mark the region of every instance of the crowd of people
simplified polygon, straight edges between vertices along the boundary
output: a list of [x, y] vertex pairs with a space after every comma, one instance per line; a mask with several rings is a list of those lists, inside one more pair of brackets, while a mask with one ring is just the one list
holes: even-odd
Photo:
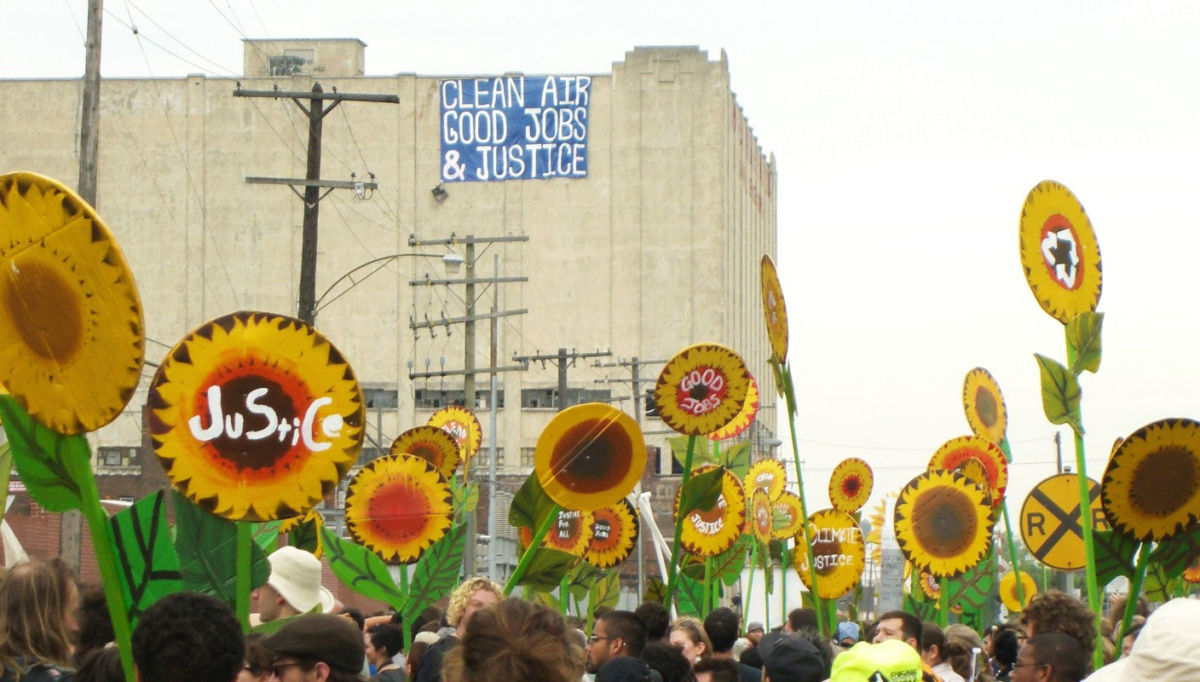
[[[904, 611], [888, 611], [864, 626], [846, 620], [837, 624], [832, 638], [821, 636], [812, 609], [795, 608], [781, 626], [768, 632], [760, 622], [742, 623], [738, 612], [721, 606], [703, 618], [672, 618], [662, 603], [646, 602], [633, 611], [600, 608], [590, 625], [534, 602], [504, 597], [500, 586], [485, 577], [463, 581], [450, 597], [446, 612], [428, 608], [409, 624], [393, 613], [368, 617], [340, 607], [320, 584], [321, 563], [303, 549], [283, 548], [270, 555], [271, 571], [267, 583], [254, 592], [258, 621], [283, 623], [268, 634], [245, 634], [229, 605], [213, 597], [186, 591], [163, 597], [139, 615], [131, 640], [137, 681], [222, 682], [493, 682], [825, 682], [1196, 682], [1200, 675], [1200, 600], [1175, 599], [1153, 610], [1138, 603], [1133, 627], [1118, 641], [1123, 604], [1116, 603], [1100, 629], [1108, 664], [1092, 672], [1091, 655], [1098, 635], [1092, 611], [1070, 595], [1052, 590], [1033, 596], [1017, 622], [996, 624], [981, 636], [965, 625], [938, 626]], [[0, 583], [0, 682], [109, 682], [125, 680], [103, 596], [95, 587], [79, 587], [67, 566], [57, 559], [28, 561], [10, 569]]]

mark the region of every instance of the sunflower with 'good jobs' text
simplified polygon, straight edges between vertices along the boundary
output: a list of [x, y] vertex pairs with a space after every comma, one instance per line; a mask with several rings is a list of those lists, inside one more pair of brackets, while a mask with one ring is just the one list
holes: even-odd
[[1037, 301], [1045, 311], [1065, 325], [1081, 313], [1095, 310], [1101, 294], [1102, 274], [1100, 253], [1096, 237], [1089, 219], [1080, 202], [1065, 186], [1053, 181], [1042, 181], [1029, 192], [1020, 218], [1020, 259], [1028, 283]]
[[630, 556], [636, 544], [639, 532], [639, 517], [633, 505], [627, 500], [623, 498], [615, 504], [595, 510], [593, 514], [592, 534], [583, 555], [584, 561], [599, 568], [609, 568], [622, 562]]
[[749, 384], [745, 400], [741, 409], [735, 417], [726, 425], [709, 434], [708, 439], [712, 441], [722, 441], [740, 435], [753, 423], [758, 412], [760, 403], [758, 385], [753, 375], [748, 373]]
[[588, 511], [615, 504], [630, 493], [646, 467], [646, 448], [641, 431], [634, 419], [620, 410], [603, 403], [586, 403], [568, 408], [556, 414], [539, 436], [535, 450], [534, 474], [548, 496], [563, 508]]
[[345, 523], [351, 538], [390, 563], [412, 563], [420, 557], [421, 553], [445, 534], [452, 522], [451, 491], [445, 480], [429, 461], [410, 455], [387, 455], [373, 460], [363, 467], [348, 486], [345, 504]]
[[1106, 518], [1116, 531], [1143, 542], [1164, 540], [1189, 529], [1200, 520], [1200, 423], [1189, 419], [1162, 419], [1142, 427], [1123, 440], [1110, 459], [1101, 483], [1101, 498]]
[[976, 565], [986, 554], [990, 546], [994, 520], [991, 507], [982, 491], [958, 473], [944, 470], [932, 470], [915, 477], [900, 492], [894, 511], [894, 523], [898, 542], [906, 557], [916, 566], [939, 578], [957, 577]]
[[707, 435], [723, 427], [733, 420], [743, 408], [750, 381], [749, 373], [742, 359], [732, 350], [719, 344], [703, 343], [690, 346], [677, 353], [665, 366], [658, 379], [654, 392], [654, 401], [662, 421], [675, 431], [689, 435]]

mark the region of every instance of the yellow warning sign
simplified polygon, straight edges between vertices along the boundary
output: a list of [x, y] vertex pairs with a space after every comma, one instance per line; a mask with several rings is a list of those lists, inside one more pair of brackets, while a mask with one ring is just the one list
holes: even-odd
[[[1080, 512], [1081, 508], [1078, 478], [1075, 473], [1055, 475], [1038, 483], [1025, 499], [1020, 512], [1020, 533], [1027, 548], [1043, 564], [1059, 570], [1076, 570], [1084, 568], [1086, 563]], [[1099, 484], [1089, 478], [1090, 509], [1093, 530], [1097, 532], [1108, 531], [1110, 527], [1105, 518], [1101, 505]]]

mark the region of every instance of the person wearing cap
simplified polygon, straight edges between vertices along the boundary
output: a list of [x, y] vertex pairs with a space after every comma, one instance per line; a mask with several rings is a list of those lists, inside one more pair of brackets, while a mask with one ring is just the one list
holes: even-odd
[[1189, 599], [1174, 599], [1158, 607], [1146, 620], [1128, 655], [1098, 670], [1086, 678], [1087, 682], [1193, 682], [1200, 679], [1200, 601]]
[[745, 637], [750, 641], [750, 646], [743, 652], [739, 658], [739, 662], [757, 669], [761, 669], [762, 663], [760, 644], [765, 632], [765, 628], [761, 622], [753, 621], [748, 624]]
[[858, 642], [861, 630], [857, 623], [849, 621], [845, 621], [837, 624], [836, 630], [837, 642], [839, 646], [846, 648], [851, 647]]
[[276, 657], [271, 669], [274, 678], [284, 682], [361, 682], [360, 674], [365, 654], [365, 644], [362, 634], [351, 621], [336, 615], [312, 613], [297, 617], [263, 640], [263, 646]]
[[830, 682], [921, 682], [924, 668], [920, 655], [912, 646], [898, 639], [889, 639], [874, 643], [860, 642], [836, 657], [833, 662]]
[[817, 648], [810, 642], [791, 635], [773, 633], [764, 637], [761, 646], [764, 666], [762, 673], [762, 682], [821, 682], [829, 676], [829, 670]]
[[285, 546], [276, 550], [268, 556], [270, 572], [267, 582], [252, 593], [257, 603], [260, 623], [313, 612], [330, 613], [334, 610], [335, 601], [332, 593], [321, 585], [321, 563], [312, 553], [292, 546]]

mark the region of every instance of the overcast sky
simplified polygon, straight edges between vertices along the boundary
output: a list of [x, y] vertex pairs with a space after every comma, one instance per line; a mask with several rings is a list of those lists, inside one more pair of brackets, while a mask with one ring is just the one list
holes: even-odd
[[[1015, 515], [1030, 486], [1054, 472], [1053, 428], [1042, 415], [1034, 351], [1064, 360], [1063, 328], [1038, 307], [1022, 276], [1017, 250], [1018, 216], [1027, 191], [1042, 179], [1059, 180], [1080, 197], [1093, 221], [1103, 258], [1104, 361], [1098, 374], [1083, 377], [1083, 413], [1092, 478], [1100, 479], [1112, 440], [1163, 416], [1200, 416], [1196, 257], [1200, 243], [1198, 207], [1200, 4], [1184, 2], [900, 2], [569, 2], [351, 2], [260, 0], [106, 0], [102, 68], [105, 77], [167, 77], [199, 72], [225, 77], [240, 74], [243, 37], [357, 37], [367, 42], [367, 74], [607, 73], [635, 45], [700, 45], [714, 60], [727, 51], [734, 90], [765, 150], [778, 158], [780, 268], [791, 320], [791, 359], [799, 401], [798, 432], [810, 509], [826, 507], [828, 470], [843, 457], [860, 456], [875, 466], [878, 492], [899, 489], [946, 439], [969, 432], [960, 403], [963, 374], [976, 365], [988, 368], [1005, 390], [1014, 455], [1009, 503]], [[83, 71], [84, 0], [6, 4], [0, 28], [0, 77], [78, 77]], [[1073, 462], [1069, 431], [1064, 431], [1064, 455]]]

